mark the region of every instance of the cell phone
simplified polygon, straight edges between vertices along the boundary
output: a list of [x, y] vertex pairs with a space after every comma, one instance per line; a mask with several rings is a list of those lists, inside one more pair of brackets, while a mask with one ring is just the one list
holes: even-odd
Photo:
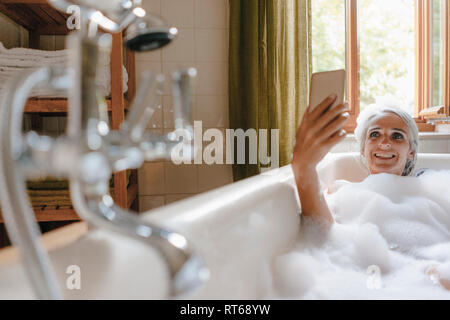
[[330, 95], [334, 93], [338, 96], [337, 97], [331, 108], [338, 105], [343, 103], [344, 99], [345, 85], [345, 81], [346, 73], [344, 69], [329, 71], [313, 73], [311, 78], [310, 87], [310, 112], [325, 99]]

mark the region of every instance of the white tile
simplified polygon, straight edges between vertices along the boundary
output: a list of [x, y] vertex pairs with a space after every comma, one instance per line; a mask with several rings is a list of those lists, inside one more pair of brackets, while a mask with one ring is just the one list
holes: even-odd
[[[162, 99], [163, 109], [163, 118], [164, 128], [174, 128], [174, 121], [173, 96], [169, 95], [164, 95]], [[191, 100], [191, 104], [190, 108], [191, 112], [191, 116], [190, 117], [192, 123], [195, 118], [195, 109], [196, 101], [198, 97], [196, 96], [192, 96]]]
[[161, 103], [162, 99], [161, 97], [160, 101], [156, 107], [155, 105], [155, 110], [147, 126], [148, 129], [158, 129], [163, 128], [163, 109]]
[[174, 41], [162, 49], [162, 62], [173, 62], [194, 61], [194, 28], [180, 28], [178, 36], [176, 37]]
[[162, 97], [163, 111], [163, 127], [166, 128], [174, 128], [174, 120], [173, 101], [173, 97], [170, 95], [165, 95]]
[[165, 197], [163, 196], [139, 196], [139, 212], [143, 212], [151, 210], [165, 205]]
[[196, 29], [195, 34], [195, 61], [200, 62], [228, 62], [228, 29]]
[[197, 62], [196, 65], [198, 72], [197, 79], [196, 94], [201, 95], [228, 95], [228, 63], [214, 62]]
[[159, 50], [155, 50], [142, 52], [137, 52], [135, 53], [135, 57], [136, 61], [147, 61], [161, 63], [162, 61], [162, 51], [160, 48]]
[[225, 185], [233, 182], [232, 171], [232, 165], [222, 165], [215, 164], [211, 165], [199, 165], [199, 192], [203, 192], [211, 190]]
[[195, 0], [195, 28], [228, 28], [229, 5], [227, 0]]
[[[142, 6], [146, 11], [151, 13], [160, 15], [161, 13], [161, 0], [147, 0], [142, 0]], [[162, 0], [162, 1], [166, 1], [164, 0]]]
[[145, 162], [138, 172], [139, 195], [163, 195], [165, 192], [164, 163], [162, 162], [150, 162], [152, 163]]
[[[164, 95], [171, 95], [172, 93], [172, 75], [175, 70], [180, 69], [185, 69], [193, 67], [195, 67], [195, 65], [193, 61], [181, 61], [179, 62], [164, 62], [162, 65], [162, 70], [166, 80], [163, 92]], [[194, 84], [195, 88], [197, 88], [198, 82], [198, 76], [197, 74], [197, 79], [194, 80]]]
[[[163, 136], [164, 133], [162, 128], [147, 128], [146, 130], [146, 134], [148, 134], [152, 136], [160, 137]], [[157, 158], [159, 159], [150, 160], [146, 160], [146, 163], [158, 163], [166, 161], [166, 159], [164, 158]]]
[[198, 193], [198, 179], [197, 166], [192, 164], [193, 165], [176, 165], [171, 162], [164, 162], [165, 172], [165, 194], [183, 194]]
[[136, 60], [136, 85], [138, 89], [142, 76], [143, 71], [149, 71], [156, 75], [162, 73], [162, 70], [161, 63], [152, 62], [139, 60]]
[[194, 119], [198, 121], [202, 121], [203, 128], [225, 128], [229, 127], [228, 102], [228, 96], [223, 96], [215, 95], [213, 96], [197, 96], [194, 111]]
[[170, 25], [179, 28], [190, 28], [194, 27], [194, 0], [162, 0], [161, 7], [161, 13], [163, 17], [167, 20]]

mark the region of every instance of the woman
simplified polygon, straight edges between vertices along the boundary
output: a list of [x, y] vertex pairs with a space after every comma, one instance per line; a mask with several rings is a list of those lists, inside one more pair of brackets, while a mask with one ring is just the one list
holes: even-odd
[[[334, 220], [323, 195], [317, 173], [316, 166], [331, 149], [345, 138], [346, 132], [342, 129], [349, 116], [347, 103], [342, 104], [335, 107], [329, 108], [336, 99], [336, 95], [331, 95], [310, 112], [310, 107], [306, 110], [296, 137], [296, 143], [293, 154], [292, 166], [302, 207], [302, 214], [322, 223], [331, 224]], [[361, 155], [371, 174], [386, 173], [405, 176], [412, 174], [416, 159], [418, 143], [418, 129], [413, 119], [405, 112], [399, 109], [380, 106], [367, 109], [360, 114], [355, 132], [356, 137], [360, 144]]]
[[[345, 138], [346, 134], [342, 127], [349, 117], [348, 110], [348, 104], [344, 103], [333, 108], [329, 108], [336, 99], [336, 95], [331, 95], [310, 112], [310, 107], [306, 110], [296, 136], [296, 142], [293, 154], [292, 167], [294, 174], [302, 209], [302, 214], [330, 227], [334, 220], [321, 189], [316, 166], [331, 149]], [[371, 174], [386, 173], [402, 176], [411, 175], [415, 166], [418, 146], [418, 130], [414, 120], [406, 112], [399, 109], [382, 106], [372, 106], [367, 108], [358, 117], [355, 135], [359, 143], [362, 158]], [[442, 279], [435, 268], [431, 267], [426, 270], [427, 274], [437, 276], [442, 286], [450, 291], [450, 280]]]

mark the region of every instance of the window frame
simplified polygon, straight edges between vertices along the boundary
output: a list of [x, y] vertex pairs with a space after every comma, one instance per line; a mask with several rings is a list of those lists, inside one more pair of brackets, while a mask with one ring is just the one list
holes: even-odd
[[[433, 83], [433, 67], [432, 28], [433, 0], [415, 0], [415, 100], [414, 117], [420, 131], [434, 131], [434, 126], [426, 122], [426, 117], [435, 116], [450, 117], [450, 0], [443, 0], [443, 7], [444, 14], [443, 31], [444, 60], [442, 74], [443, 72], [443, 107], [433, 107], [432, 103]], [[346, 43], [347, 97], [350, 109], [349, 113], [350, 115], [349, 120], [343, 128], [348, 132], [354, 132], [359, 111], [360, 105], [360, 80], [359, 71], [360, 65], [358, 11], [358, 0], [345, 0], [346, 20]]]
[[444, 98], [443, 96], [444, 107], [446, 108], [445, 113], [450, 118], [450, 0], [445, 0], [444, 5], [444, 31], [443, 29], [444, 37], [444, 41], [443, 45], [445, 49], [444, 50], [444, 65], [443, 70], [444, 68], [443, 84]]

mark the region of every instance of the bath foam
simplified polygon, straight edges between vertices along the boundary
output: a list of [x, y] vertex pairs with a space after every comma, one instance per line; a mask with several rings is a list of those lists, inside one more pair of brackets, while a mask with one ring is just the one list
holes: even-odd
[[442, 278], [450, 280], [450, 171], [428, 171], [419, 177], [403, 177], [387, 174], [370, 175], [361, 183], [340, 183], [333, 193], [325, 195], [337, 222], [328, 231], [304, 216], [298, 240], [291, 252], [277, 257], [272, 266], [274, 285], [266, 298], [333, 299], [450, 299], [450, 291], [444, 289], [435, 278], [425, 272], [432, 266]]

